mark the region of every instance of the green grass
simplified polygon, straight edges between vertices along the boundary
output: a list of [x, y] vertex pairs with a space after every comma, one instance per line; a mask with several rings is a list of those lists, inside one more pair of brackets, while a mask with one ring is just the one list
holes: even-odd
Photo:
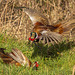
[[32, 62], [37, 61], [39, 62], [39, 66], [37, 72], [36, 70], [32, 70], [32, 68], [29, 69], [22, 66], [23, 67], [18, 67], [14, 65], [10, 65], [3, 63], [3, 62], [0, 58], [0, 75], [72, 75], [72, 71], [73, 67], [75, 64], [75, 47], [73, 43], [74, 42], [67, 42], [69, 43], [63, 42], [58, 45], [53, 46], [49, 46], [51, 47], [49, 48], [46, 46], [39, 45], [42, 47], [40, 49], [34, 45], [33, 46], [29, 44], [28, 44], [24, 41], [19, 41], [15, 39], [12, 39], [12, 38], [5, 35], [1, 35], [0, 33], [0, 48], [5, 48], [8, 50], [5, 52], [11, 52], [12, 48], [17, 48], [23, 52], [23, 54], [27, 56], [31, 61]]

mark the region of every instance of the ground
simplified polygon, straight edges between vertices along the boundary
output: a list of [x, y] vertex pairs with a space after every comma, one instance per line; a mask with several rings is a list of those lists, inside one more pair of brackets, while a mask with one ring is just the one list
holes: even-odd
[[3, 63], [3, 62], [0, 58], [0, 75], [72, 75], [73, 66], [75, 65], [75, 46], [72, 41], [67, 42], [69, 43], [63, 42], [58, 45], [52, 46], [52, 44], [49, 50], [48, 47], [43, 45], [44, 46], [40, 45], [38, 45], [42, 47], [40, 49], [33, 44], [33, 45], [28, 44], [27, 42], [22, 40], [23, 41], [19, 41], [16, 39], [12, 39], [12, 38], [7, 36], [7, 35], [0, 34], [0, 48], [5, 48], [8, 50], [5, 52], [11, 52], [12, 48], [17, 48], [23, 52], [23, 54], [27, 56], [31, 61], [32, 62], [38, 61], [39, 65], [38, 69], [37, 71], [32, 69], [33, 68], [28, 69], [30, 68], [26, 68], [22, 66], [20, 67], [18, 67], [14, 65], [10, 65]]

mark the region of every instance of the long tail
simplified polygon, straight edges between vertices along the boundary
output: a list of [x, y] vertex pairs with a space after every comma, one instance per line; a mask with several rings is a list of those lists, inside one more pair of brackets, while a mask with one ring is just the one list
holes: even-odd
[[[57, 32], [63, 35], [66, 36], [70, 34], [70, 32], [73, 33], [71, 35], [74, 35], [75, 34], [75, 29], [72, 29], [75, 28], [75, 18], [74, 17], [71, 17], [69, 20], [64, 21], [63, 22], [55, 25], [54, 25], [54, 27], [58, 27], [54, 31]], [[71, 32], [72, 31], [72, 32]]]

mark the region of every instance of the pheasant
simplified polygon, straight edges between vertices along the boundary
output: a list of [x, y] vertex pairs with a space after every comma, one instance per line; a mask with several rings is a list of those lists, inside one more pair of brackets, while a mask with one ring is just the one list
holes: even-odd
[[[60, 23], [52, 25], [49, 25], [48, 19], [41, 13], [40, 14], [37, 10], [25, 7], [14, 7], [17, 9], [22, 9], [23, 8], [25, 13], [29, 16], [34, 26], [34, 27], [31, 33], [30, 34], [29, 40], [31, 41], [35, 41], [39, 42], [43, 41], [44, 45], [45, 44], [47, 43], [49, 46], [50, 43], [55, 44], [55, 43], [59, 43], [62, 39], [63, 33], [64, 35], [66, 31], [67, 32], [74, 26], [75, 28], [75, 24], [73, 25], [74, 24], [70, 25], [72, 24], [67, 25], [69, 24]], [[72, 21], [75, 22], [75, 20]]]
[[30, 60], [19, 50], [16, 48], [17, 49], [12, 49], [12, 52], [8, 53], [5, 53], [4, 51], [5, 49], [4, 48], [0, 48], [0, 56], [4, 63], [9, 64], [15, 64], [16, 66], [20, 66], [33, 67], [34, 68], [35, 67], [37, 71], [37, 67], [39, 66], [37, 62], [35, 62], [32, 64]]

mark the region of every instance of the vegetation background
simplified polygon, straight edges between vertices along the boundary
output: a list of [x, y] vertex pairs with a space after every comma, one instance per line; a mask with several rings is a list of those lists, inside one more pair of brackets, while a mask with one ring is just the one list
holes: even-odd
[[31, 31], [33, 27], [32, 23], [30, 19], [24, 12], [20, 10], [14, 9], [14, 7], [23, 6], [30, 8], [32, 8], [38, 10], [39, 12], [44, 14], [48, 19], [50, 24], [54, 24], [57, 23], [62, 22], [69, 19], [73, 16], [75, 15], [75, 9], [74, 11], [75, 7], [75, 1], [73, 0], [0, 0], [0, 32], [5, 33], [10, 36], [18, 38], [20, 40], [24, 39], [24, 40], [28, 39], [29, 35], [29, 34]]
[[32, 23], [30, 19], [22, 10], [18, 10], [14, 9], [15, 5], [16, 7], [23, 6], [35, 9], [39, 11], [45, 15], [48, 19], [50, 24], [53, 24], [66, 21], [66, 24], [68, 24], [72, 22], [73, 21], [69, 21], [69, 23], [67, 20], [74, 16], [75, 16], [75, 1], [73, 0], [0, 0], [0, 48], [6, 48], [8, 52], [10, 52], [12, 48], [17, 48], [21, 50], [32, 62], [37, 61], [39, 62], [39, 66], [38, 71], [37, 71], [30, 69], [30, 70], [24, 67], [16, 67], [15, 65], [9, 66], [11, 65], [4, 64], [0, 59], [0, 74], [3, 75], [26, 75], [24, 74], [29, 75], [71, 75], [72, 73], [73, 66], [75, 65], [75, 43], [73, 41], [65, 42], [65, 41], [61, 43], [58, 45], [52, 46], [52, 44], [50, 48], [49, 48], [46, 46], [41, 46], [41, 49], [38, 49], [35, 45], [31, 46], [27, 44], [26, 40], [27, 40], [31, 31], [33, 27]]

